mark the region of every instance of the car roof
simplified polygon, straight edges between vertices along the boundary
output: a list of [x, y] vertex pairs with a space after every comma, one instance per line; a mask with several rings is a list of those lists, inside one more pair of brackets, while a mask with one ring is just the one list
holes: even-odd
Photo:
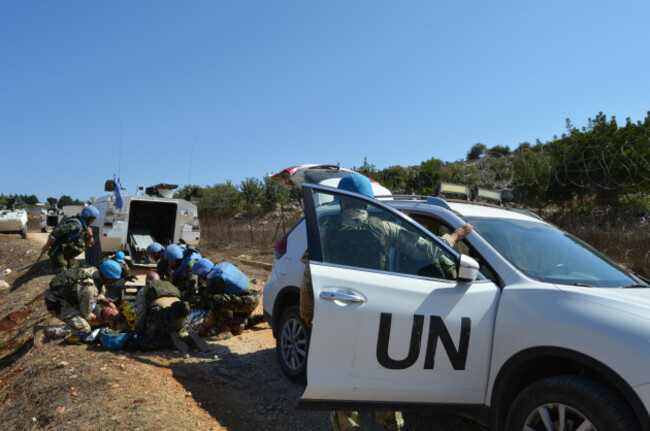
[[436, 197], [420, 196], [392, 195], [394, 196], [382, 196], [378, 198], [385, 203], [399, 209], [420, 209], [424, 210], [427, 206], [442, 208], [452, 212], [456, 215], [463, 218], [487, 218], [529, 221], [546, 224], [538, 215], [531, 211], [510, 206], [499, 206], [479, 201], [463, 201], [451, 199], [444, 199]]
[[500, 207], [489, 205], [469, 202], [465, 203], [447, 201], [452, 210], [459, 214], [464, 218], [467, 217], [474, 218], [478, 217], [483, 218], [492, 218], [530, 221], [544, 223], [538, 216], [530, 211], [511, 207]]

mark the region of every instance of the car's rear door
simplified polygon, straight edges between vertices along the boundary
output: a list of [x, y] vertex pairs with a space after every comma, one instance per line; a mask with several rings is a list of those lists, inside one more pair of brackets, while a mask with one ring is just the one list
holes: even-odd
[[[440, 261], [458, 262], [459, 256], [441, 241], [409, 218], [381, 202], [347, 192], [320, 186], [303, 185], [315, 310], [307, 372], [308, 384], [301, 401], [301, 408], [352, 408], [370, 404], [378, 406], [422, 403], [480, 405], [484, 403], [491, 355], [493, 327], [500, 289], [489, 281], [459, 282], [453, 275], [440, 270]], [[354, 200], [357, 213], [365, 211], [390, 239], [380, 268], [360, 262], [367, 262], [368, 243], [356, 244], [354, 238], [332, 243], [340, 213], [340, 201]], [[317, 208], [313, 202], [331, 202]], [[346, 252], [331, 252], [334, 246]]]

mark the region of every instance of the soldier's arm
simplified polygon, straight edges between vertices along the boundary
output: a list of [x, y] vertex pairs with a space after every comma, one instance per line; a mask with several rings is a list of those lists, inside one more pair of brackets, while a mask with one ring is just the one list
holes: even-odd
[[96, 301], [97, 291], [94, 285], [84, 284], [79, 288], [78, 294], [79, 306], [79, 311], [84, 318], [89, 322], [97, 319], [93, 312], [93, 305]]
[[134, 309], [135, 307], [136, 319], [136, 324], [135, 333], [142, 333], [145, 328], [146, 306], [146, 292], [147, 286], [139, 290], [137, 294]]

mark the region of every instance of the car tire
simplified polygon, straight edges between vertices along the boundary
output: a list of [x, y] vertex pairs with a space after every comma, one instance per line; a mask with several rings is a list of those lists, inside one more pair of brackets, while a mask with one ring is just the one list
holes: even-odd
[[293, 305], [284, 310], [279, 321], [279, 331], [276, 343], [276, 352], [280, 366], [285, 375], [295, 382], [302, 383], [306, 382], [306, 373], [310, 332], [304, 321], [300, 316], [299, 305]]
[[[514, 401], [507, 416], [506, 431], [562, 429], [578, 429], [582, 425], [587, 429], [629, 431], [637, 431], [637, 426], [632, 411], [621, 398], [609, 389], [602, 385], [586, 378], [575, 376], [557, 376], [544, 379], [532, 384], [521, 392]], [[587, 421], [591, 423], [591, 427], [587, 427]]]

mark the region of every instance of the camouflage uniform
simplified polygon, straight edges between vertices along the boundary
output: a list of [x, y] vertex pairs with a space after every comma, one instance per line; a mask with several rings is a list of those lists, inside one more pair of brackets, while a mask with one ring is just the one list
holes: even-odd
[[[407, 255], [417, 258], [430, 260], [447, 279], [456, 279], [456, 270], [454, 262], [443, 255], [439, 255], [430, 248], [430, 242], [422, 241], [418, 236], [394, 223], [380, 220], [374, 217], [368, 217], [366, 210], [346, 210], [340, 220], [328, 227], [323, 243], [323, 252], [326, 260], [331, 263], [346, 263], [365, 268], [386, 270], [387, 254], [390, 247], [394, 247]], [[314, 299], [311, 275], [308, 263], [308, 250], [303, 256], [302, 261], [305, 266], [301, 287], [300, 302], [300, 309], [301, 317], [305, 320], [313, 320]], [[355, 254], [346, 254], [351, 242], [364, 244], [363, 249], [376, 251], [375, 253]], [[439, 238], [451, 247], [455, 246], [455, 241], [448, 233]]]
[[[172, 332], [182, 332], [184, 328], [185, 316], [180, 316], [176, 310], [171, 305], [180, 301], [181, 294], [178, 288], [177, 288], [167, 281], [151, 280], [149, 285], [139, 290], [136, 299], [135, 307], [136, 317], [136, 333], [144, 333], [159, 338], [163, 338], [167, 336]], [[189, 307], [187, 303], [183, 303], [186, 311], [189, 315]]]
[[185, 256], [179, 265], [175, 268], [169, 267], [168, 273], [171, 274], [169, 278], [173, 285], [177, 287], [181, 292], [183, 299], [187, 299], [193, 296], [196, 292], [198, 285], [198, 277], [193, 272], [194, 263], [199, 259], [201, 259], [201, 255], [194, 252]]
[[44, 294], [46, 307], [52, 315], [65, 322], [65, 325], [51, 325], [45, 328], [45, 333], [48, 338], [55, 339], [63, 338], [68, 335], [75, 332], [89, 332], [91, 328], [89, 321], [99, 312], [100, 308], [95, 306], [99, 300], [105, 300], [103, 293], [103, 286], [100, 280], [99, 271], [94, 268], [85, 268], [73, 267], [57, 275], [50, 283], [50, 288]]
[[[348, 209], [342, 213], [340, 219], [328, 226], [323, 241], [323, 253], [326, 260], [331, 263], [339, 263], [372, 269], [387, 270], [387, 252], [392, 246], [410, 256], [421, 259], [429, 259], [446, 278], [456, 278], [456, 269], [454, 263], [445, 256], [438, 255], [429, 242], [423, 241], [415, 234], [393, 223], [369, 216], [365, 209]], [[300, 294], [300, 316], [305, 320], [313, 320], [314, 304], [314, 296], [308, 259], [308, 250], [301, 259], [305, 265]], [[360, 429], [358, 411], [333, 411], [329, 415], [334, 431], [355, 431]], [[375, 415], [376, 422], [387, 430], [398, 431], [403, 429], [404, 423], [401, 411], [377, 411]], [[370, 252], [362, 254], [351, 254], [349, 246], [350, 242]], [[453, 248], [455, 242], [451, 236], [447, 234], [440, 238]]]
[[229, 294], [225, 293], [225, 283], [223, 279], [215, 277], [207, 280], [205, 286], [201, 288], [203, 298], [212, 312], [214, 320], [213, 326], [217, 329], [221, 329], [227, 326], [235, 326], [240, 325], [253, 324], [253, 321], [248, 322], [249, 317], [255, 321], [261, 319], [257, 316], [250, 316], [258, 306], [260, 298], [259, 292], [253, 289], [250, 284], [241, 294]]
[[50, 236], [53, 245], [47, 252], [52, 264], [54, 274], [58, 274], [63, 271], [77, 265], [75, 258], [81, 253], [90, 245], [91, 237], [87, 231], [85, 221], [79, 216], [75, 216], [62, 223], [53, 229]]

